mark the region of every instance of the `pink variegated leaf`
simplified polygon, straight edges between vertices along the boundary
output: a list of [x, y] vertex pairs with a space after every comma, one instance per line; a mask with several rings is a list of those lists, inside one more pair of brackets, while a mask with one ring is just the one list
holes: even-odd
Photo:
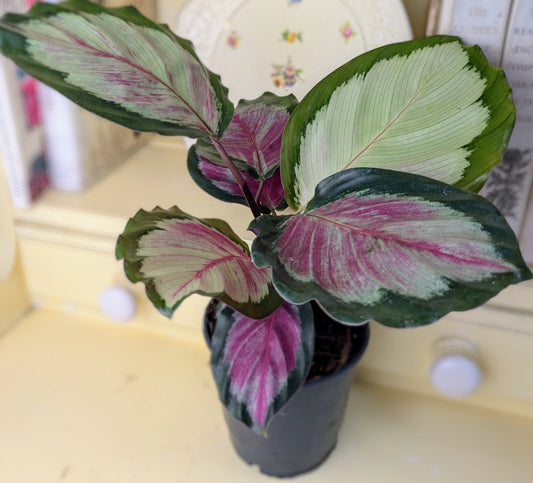
[[252, 257], [258, 267], [272, 266], [275, 287], [286, 300], [297, 304], [315, 298], [331, 316], [347, 323], [361, 323], [370, 318], [394, 327], [423, 325], [434, 321], [451, 311], [470, 309], [483, 303], [510, 284], [532, 277], [521, 256], [516, 238], [503, 217], [494, 206], [482, 197], [422, 176], [380, 169], [353, 168], [328, 177], [318, 185], [315, 195], [301, 214], [279, 217], [264, 215], [252, 222], [251, 227], [260, 233], [252, 245]]
[[[241, 100], [238, 104], [229, 125], [220, 139], [220, 143], [234, 163], [242, 170], [248, 171], [255, 179], [266, 179], [279, 168], [282, 136], [283, 131], [291, 113], [297, 105], [298, 101], [293, 95], [279, 97], [272, 93], [266, 92], [254, 100]], [[209, 139], [202, 139], [197, 142], [196, 149], [199, 159], [207, 159], [216, 164], [225, 165], [212, 143]]]
[[190, 42], [174, 35], [167, 26], [155, 24], [133, 8], [108, 9], [84, 0], [70, 0], [56, 5], [38, 3], [25, 15], [8, 14], [0, 20], [0, 45], [2, 53], [16, 62], [22, 69], [90, 111], [136, 130], [156, 132], [167, 135], [184, 135], [195, 137], [210, 135], [219, 136], [232, 118], [233, 106], [227, 97], [227, 89], [221, 85], [219, 76], [212, 74], [198, 59]]
[[[227, 167], [216, 164], [204, 158], [197, 155], [196, 147], [194, 146], [189, 149], [188, 162], [189, 172], [197, 184], [209, 194], [223, 201], [248, 205], [238, 184], [230, 171]], [[248, 185], [253, 196], [261, 207], [283, 209], [287, 206], [285, 200], [283, 187], [281, 183], [280, 168], [278, 167], [269, 177], [263, 180], [259, 180], [252, 177], [247, 171], [241, 170], [241, 175]]]
[[216, 329], [212, 341], [211, 365], [221, 401], [237, 418], [256, 431], [264, 433], [270, 419], [289, 399], [305, 381], [312, 359], [314, 343], [313, 315], [309, 304], [297, 306], [285, 302], [274, 312], [262, 320], [254, 320], [226, 306], [218, 312]]
[[[295, 96], [280, 97], [268, 92], [258, 98], [250, 101], [241, 100], [236, 108], [232, 121], [220, 139], [220, 143], [238, 169], [240, 170], [259, 203], [269, 208], [282, 209], [286, 207], [284, 192], [281, 182], [279, 166], [282, 134], [290, 114], [297, 104]], [[199, 140], [189, 152], [188, 163], [190, 173], [199, 186], [210, 194], [223, 200], [245, 204], [245, 200], [213, 143], [208, 137]]]
[[256, 268], [250, 258], [248, 247], [231, 229], [224, 221], [212, 219], [200, 219], [189, 216], [176, 207], [166, 210], [157, 207], [149, 213], [141, 209], [127, 224], [117, 243], [116, 254], [118, 259], [124, 259], [125, 272], [132, 282], [144, 282], [148, 297], [163, 314], [170, 317], [184, 299], [194, 293], [215, 297], [251, 317], [260, 318], [271, 313], [283, 302], [272, 286], [270, 270]]

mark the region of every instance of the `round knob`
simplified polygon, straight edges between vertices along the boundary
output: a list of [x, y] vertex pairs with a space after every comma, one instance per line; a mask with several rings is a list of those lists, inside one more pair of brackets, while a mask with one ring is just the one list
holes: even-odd
[[136, 310], [136, 303], [134, 295], [126, 288], [121, 286], [116, 285], [108, 287], [101, 291], [99, 298], [99, 306], [101, 311], [109, 318], [117, 322], [126, 322], [130, 320], [135, 316]]
[[469, 342], [457, 339], [447, 339], [439, 343], [439, 354], [432, 365], [430, 371], [430, 378], [433, 385], [439, 392], [449, 397], [458, 398], [467, 397], [476, 391], [482, 383], [483, 375], [477, 360], [475, 349]]

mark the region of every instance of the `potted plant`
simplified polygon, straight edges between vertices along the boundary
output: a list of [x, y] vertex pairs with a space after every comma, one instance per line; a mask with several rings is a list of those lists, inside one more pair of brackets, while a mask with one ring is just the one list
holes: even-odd
[[[503, 72], [488, 63], [478, 47], [467, 47], [457, 37], [438, 36], [385, 46], [363, 54], [342, 66], [318, 83], [300, 103], [292, 96], [280, 97], [270, 93], [232, 105], [219, 77], [208, 70], [197, 57], [191, 43], [139, 14], [134, 8], [107, 9], [83, 0], [70, 0], [59, 5], [37, 4], [25, 15], [6, 14], [0, 21], [0, 49], [24, 70], [91, 111], [136, 130], [197, 138], [187, 157], [190, 174], [202, 189], [222, 201], [249, 205], [251, 212], [250, 230], [255, 237], [250, 249], [222, 219], [199, 219], [174, 207], [140, 211], [130, 219], [116, 246], [129, 280], [144, 282], [149, 300], [169, 318], [185, 297], [196, 292], [214, 298], [206, 313], [213, 373], [230, 425], [237, 427], [234, 441], [241, 454], [248, 446], [262, 452], [262, 441], [275, 441], [266, 450], [275, 452], [288, 436], [272, 437], [276, 420], [299, 398], [296, 414], [306, 412], [304, 405], [329, 395], [331, 390], [304, 385], [311, 365], [316, 341], [324, 332], [335, 331], [359, 341], [351, 355], [343, 358], [342, 366], [359, 357], [366, 343], [368, 319], [399, 329], [430, 324], [453, 310], [467, 310], [482, 304], [505, 287], [531, 277], [512, 231], [496, 208], [475, 192], [481, 188], [490, 169], [500, 161], [514, 123], [514, 105]], [[336, 434], [326, 437], [324, 426], [315, 437], [304, 432], [305, 440], [329, 439], [325, 449], [317, 450], [313, 461], [290, 468], [269, 467], [255, 454], [244, 459], [260, 461], [264, 472], [285, 476], [308, 470], [324, 459], [335, 444]], [[333, 401], [338, 407], [340, 421], [346, 396], [335, 396]], [[238, 443], [240, 437], [256, 437], [256, 442]], [[341, 385], [349, 387], [351, 372]]]

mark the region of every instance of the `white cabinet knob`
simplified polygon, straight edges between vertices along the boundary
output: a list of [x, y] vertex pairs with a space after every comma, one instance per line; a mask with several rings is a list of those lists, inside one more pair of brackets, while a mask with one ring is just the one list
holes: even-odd
[[101, 292], [99, 298], [99, 306], [101, 311], [110, 319], [117, 322], [126, 322], [132, 319], [135, 315], [137, 307], [136, 301], [134, 295], [125, 287], [116, 285], [105, 288]]
[[445, 339], [438, 344], [439, 354], [430, 368], [430, 378], [433, 385], [439, 392], [446, 396], [454, 398], [461, 398], [466, 397], [472, 394], [478, 389], [482, 382], [483, 376], [481, 369], [478, 363], [475, 351], [473, 347], [469, 342], [458, 339]]

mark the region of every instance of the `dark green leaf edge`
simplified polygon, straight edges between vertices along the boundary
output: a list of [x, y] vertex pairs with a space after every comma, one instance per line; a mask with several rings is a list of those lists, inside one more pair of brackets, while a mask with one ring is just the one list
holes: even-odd
[[[247, 202], [244, 196], [237, 196], [221, 189], [207, 178], [205, 177], [200, 168], [200, 160], [197, 153], [197, 148], [195, 144], [189, 148], [187, 159], [187, 165], [189, 173], [194, 182], [204, 191], [210, 195], [222, 201], [226, 202], [235, 203], [247, 206]], [[215, 163], [221, 166], [221, 164]]]

